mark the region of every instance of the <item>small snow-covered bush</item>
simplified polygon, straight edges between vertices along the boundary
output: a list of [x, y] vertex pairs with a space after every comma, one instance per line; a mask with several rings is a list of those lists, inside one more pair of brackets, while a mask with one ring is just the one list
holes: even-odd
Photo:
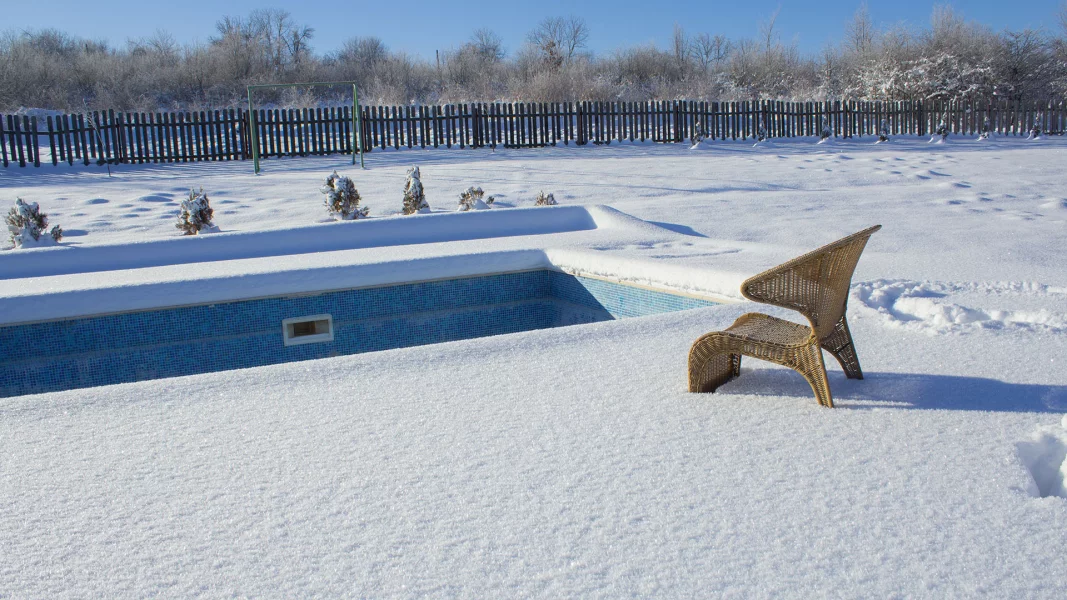
[[1028, 140], [1036, 140], [1041, 138], [1042, 132], [1041, 123], [1043, 115], [1042, 116], [1039, 112], [1035, 117], [1029, 133]]
[[420, 178], [420, 172], [418, 166], [413, 166], [407, 173], [407, 180], [404, 187], [403, 208], [403, 214], [407, 215], [419, 213], [426, 213], [430, 212], [430, 208], [426, 200], [423, 185]]
[[931, 138], [930, 142], [943, 143], [947, 140], [949, 133], [949, 129], [944, 118], [939, 121], [939, 124], [935, 131], [935, 135]]
[[988, 116], [983, 118], [983, 124], [979, 133], [978, 140], [985, 140], [990, 138], [991, 133], [990, 128], [990, 124]]
[[551, 193], [546, 194], [542, 191], [540, 191], [535, 202], [535, 206], [548, 206], [557, 205], [557, 201], [555, 199], [553, 194]]
[[181, 207], [176, 226], [185, 235], [196, 235], [202, 232], [217, 231], [217, 227], [212, 223], [213, 210], [210, 206], [208, 197], [201, 188], [199, 192], [190, 190], [188, 199], [182, 201]]
[[769, 137], [767, 129], [765, 120], [761, 119], [758, 126], [757, 133], [757, 143], [765, 142]]
[[830, 138], [833, 136], [833, 130], [829, 125], [827, 120], [824, 115], [821, 119], [821, 126], [820, 143], [826, 142]]
[[695, 117], [694, 122], [692, 141], [692, 147], [695, 148], [706, 139], [707, 134], [703, 123], [699, 117]]
[[325, 183], [320, 190], [326, 197], [324, 203], [329, 214], [334, 217], [343, 220], [352, 220], [367, 217], [369, 213], [369, 208], [359, 206], [361, 198], [352, 180], [346, 176], [341, 176], [335, 171], [327, 178]]
[[483, 201], [484, 191], [479, 187], [471, 187], [460, 194], [458, 211], [481, 210], [488, 209], [494, 203], [495, 199], [493, 196], [489, 196], [487, 200]]
[[883, 118], [880, 123], [878, 134], [878, 142], [887, 142], [890, 140], [889, 133], [889, 127], [887, 121]]
[[62, 228], [58, 225], [47, 231], [48, 220], [46, 214], [41, 212], [37, 203], [25, 203], [21, 198], [17, 198], [15, 206], [11, 208], [6, 218], [6, 222], [10, 236], [10, 240], [16, 248], [26, 248], [47, 245], [60, 241], [63, 233]]

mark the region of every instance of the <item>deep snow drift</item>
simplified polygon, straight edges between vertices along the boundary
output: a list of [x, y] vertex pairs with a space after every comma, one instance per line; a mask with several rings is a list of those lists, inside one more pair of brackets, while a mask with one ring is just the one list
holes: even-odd
[[[262, 368], [9, 399], [0, 403], [0, 597], [165, 596], [570, 597], [1060, 597], [1067, 593], [1067, 499], [1062, 498], [1067, 428], [1067, 183], [1067, 139], [926, 142], [895, 137], [891, 143], [811, 141], [663, 146], [643, 145], [513, 151], [406, 151], [369, 154], [367, 171], [352, 170], [345, 158], [267, 161], [259, 178], [242, 162], [119, 167], [113, 179], [93, 167], [0, 170], [0, 200], [37, 202], [67, 232], [60, 248], [9, 252], [56, 253], [103, 244], [172, 238], [176, 203], [193, 187], [209, 192], [222, 231], [255, 231], [312, 225], [323, 219], [321, 180], [335, 169], [352, 177], [372, 217], [399, 213], [406, 168], [418, 164], [430, 207], [453, 210], [460, 191], [479, 185], [502, 206], [531, 206], [539, 190], [553, 193], [561, 205], [605, 204], [660, 226], [622, 233], [596, 229], [486, 240], [457, 240], [211, 263], [216, 277], [259, 277], [285, 269], [312, 274], [382, 261], [440, 260], [473, 252], [542, 252], [555, 263], [629, 272], [630, 278], [720, 282], [758, 271], [871, 224], [881, 223], [854, 276], [848, 315], [866, 379], [852, 382], [829, 363], [835, 410], [819, 408], [801, 377], [786, 369], [745, 358], [742, 375], [711, 396], [685, 392], [685, 354], [694, 338], [760, 306], [742, 303], [649, 317]], [[131, 286], [176, 278], [182, 264], [133, 270], [0, 281], [0, 297], [96, 289], [105, 276]]]

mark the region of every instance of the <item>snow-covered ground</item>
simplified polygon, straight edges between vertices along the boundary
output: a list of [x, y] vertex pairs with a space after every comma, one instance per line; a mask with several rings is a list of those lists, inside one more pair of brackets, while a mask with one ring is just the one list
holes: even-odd
[[710, 396], [685, 392], [685, 354], [694, 338], [760, 306], [740, 303], [693, 311], [277, 366], [0, 400], [0, 597], [124, 596], [593, 597], [1061, 597], [1067, 594], [1067, 367], [1067, 139], [952, 141], [944, 146], [898, 137], [887, 145], [869, 141], [716, 143], [702, 147], [639, 145], [531, 150], [374, 152], [361, 172], [342, 157], [266, 161], [258, 178], [247, 163], [120, 166], [112, 177], [96, 166], [0, 170], [0, 203], [35, 202], [67, 231], [66, 248], [0, 252], [0, 265], [19, 256], [174, 237], [177, 205], [190, 188], [205, 188], [221, 229], [292, 238], [327, 217], [318, 188], [333, 169], [352, 176], [373, 217], [399, 213], [405, 170], [417, 163], [433, 210], [454, 210], [465, 188], [478, 184], [502, 206], [530, 206], [539, 190], [553, 193], [562, 206], [605, 204], [660, 227], [621, 226], [522, 236], [237, 259], [187, 267], [148, 261], [143, 269], [0, 280], [0, 297], [85, 297], [108, 286], [179, 285], [194, 288], [288, 272], [329, 279], [344, 270], [474, 254], [543, 251], [553, 263], [678, 284], [711, 290], [872, 224], [881, 223], [854, 276], [849, 316], [866, 380], [846, 380], [836, 364], [828, 364], [837, 409], [820, 409], [805, 381], [789, 370], [746, 358], [741, 376]]

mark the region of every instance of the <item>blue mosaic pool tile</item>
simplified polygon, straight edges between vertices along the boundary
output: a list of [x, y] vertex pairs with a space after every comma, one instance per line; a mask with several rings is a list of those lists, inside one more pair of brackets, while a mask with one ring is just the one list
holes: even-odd
[[614, 283], [602, 280], [565, 274], [553, 271], [550, 275], [550, 293], [552, 297], [576, 304], [606, 310], [615, 318], [639, 317], [651, 314], [711, 306], [716, 304], [708, 300]]
[[[0, 396], [10, 396], [234, 369], [420, 345], [637, 316], [712, 305], [708, 301], [545, 270], [540, 270], [285, 297], [268, 298], [0, 327]], [[335, 324], [333, 342], [284, 346], [281, 331], [283, 318], [330, 313]]]

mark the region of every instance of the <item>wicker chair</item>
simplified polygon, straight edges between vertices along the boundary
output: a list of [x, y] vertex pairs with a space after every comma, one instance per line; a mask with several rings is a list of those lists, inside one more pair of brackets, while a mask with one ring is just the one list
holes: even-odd
[[870, 236], [882, 227], [877, 225], [846, 237], [746, 280], [742, 285], [741, 293], [750, 300], [797, 310], [809, 319], [809, 327], [760, 313], [749, 313], [741, 316], [725, 331], [709, 333], [697, 339], [690, 350], [688, 362], [689, 390], [693, 392], [711, 392], [740, 373], [741, 354], [790, 367], [798, 372], [809, 382], [820, 405], [834, 407], [821, 351], [825, 349], [836, 357], [848, 378], [859, 379], [863, 378], [845, 316], [851, 278], [859, 258]]

